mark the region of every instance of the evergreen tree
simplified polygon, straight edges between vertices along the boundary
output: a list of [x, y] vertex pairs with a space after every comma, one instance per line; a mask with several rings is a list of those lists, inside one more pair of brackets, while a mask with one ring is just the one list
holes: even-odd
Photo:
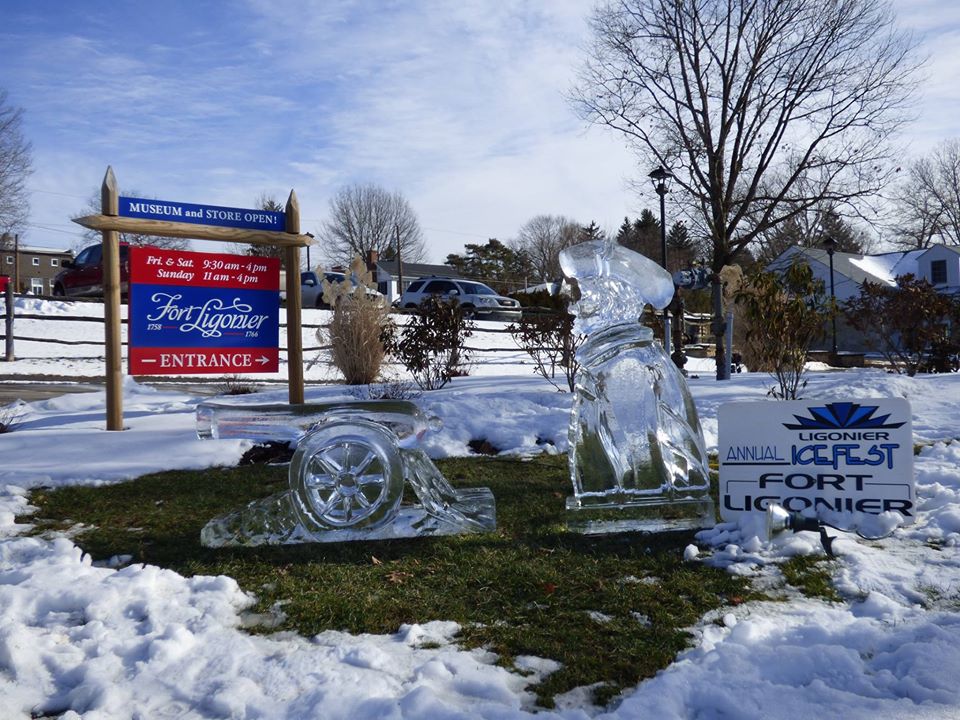
[[[257, 257], [268, 257], [283, 258], [283, 247], [271, 245], [249, 244], [244, 254]], [[272, 212], [285, 212], [286, 207], [273, 197], [265, 193], [261, 193], [256, 202], [256, 207], [261, 210]]]
[[824, 237], [832, 237], [837, 243], [836, 250], [842, 252], [860, 254], [868, 251], [868, 241], [864, 233], [852, 225], [836, 212], [832, 210], [825, 210], [820, 217], [820, 224]]
[[621, 245], [632, 249], [633, 245], [633, 225], [630, 220], [626, 215], [623, 222], [619, 228], [616, 238], [616, 242]]
[[579, 242], [585, 242], [593, 240], [600, 240], [604, 238], [604, 233], [594, 221], [591, 221], [589, 225], [581, 226], [581, 227], [578, 239]]
[[[825, 208], [797, 215], [781, 223], [767, 233], [762, 234], [755, 249], [756, 260], [765, 265], [773, 261], [787, 249], [794, 246], [805, 247], [821, 247], [824, 240], [831, 236], [837, 243], [836, 250], [840, 252], [859, 254], [870, 252], [869, 240], [865, 233], [847, 220], [832, 208]], [[744, 265], [742, 256], [738, 261]]]
[[672, 272], [677, 270], [691, 267], [697, 259], [697, 249], [683, 221], [677, 221], [671, 227], [667, 235], [668, 261], [668, 269]]
[[652, 211], [645, 208], [634, 223], [633, 232], [633, 244], [632, 249], [659, 263], [662, 255], [661, 249], [660, 222]]
[[452, 266], [463, 276], [480, 280], [488, 284], [496, 285], [501, 289], [509, 290], [522, 287], [532, 272], [530, 260], [524, 251], [511, 248], [493, 237], [485, 244], [466, 244], [464, 255], [448, 254], [445, 263]]

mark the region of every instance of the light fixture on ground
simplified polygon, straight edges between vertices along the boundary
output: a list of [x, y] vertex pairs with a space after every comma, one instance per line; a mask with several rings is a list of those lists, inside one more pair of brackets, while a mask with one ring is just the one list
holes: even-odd
[[766, 506], [765, 528], [767, 541], [787, 530], [791, 530], [795, 533], [803, 531], [819, 532], [821, 544], [829, 557], [835, 557], [832, 547], [833, 541], [837, 538], [827, 535], [826, 527], [837, 531], [856, 534], [858, 537], [869, 540], [879, 540], [892, 534], [893, 529], [874, 535], [868, 535], [855, 528], [844, 528], [817, 518], [808, 517], [796, 512], [792, 512], [777, 503], [771, 503]]
[[834, 312], [832, 314], [832, 332], [831, 355], [831, 364], [836, 364], [838, 352], [837, 347], [837, 333], [836, 304], [834, 274], [834, 255], [837, 244], [836, 240], [829, 236], [822, 243], [827, 252], [829, 260], [830, 286], [831, 299]]
[[787, 511], [783, 506], [772, 503], [766, 507], [766, 520], [765, 524], [767, 540], [771, 540], [775, 536], [787, 530], [791, 530], [795, 533], [803, 531], [819, 532], [821, 544], [829, 557], [834, 557], [832, 546], [834, 538], [827, 535], [825, 526], [817, 519], [805, 517], [799, 513]]
[[[665, 196], [669, 189], [669, 181], [673, 178], [673, 174], [663, 166], [659, 166], [648, 175], [653, 182], [654, 189], [659, 197], [660, 205], [661, 255], [661, 264], [665, 271], [667, 267], [667, 254], [665, 214]], [[664, 335], [664, 348], [669, 356], [670, 353], [670, 323], [668, 309], [663, 309]]]

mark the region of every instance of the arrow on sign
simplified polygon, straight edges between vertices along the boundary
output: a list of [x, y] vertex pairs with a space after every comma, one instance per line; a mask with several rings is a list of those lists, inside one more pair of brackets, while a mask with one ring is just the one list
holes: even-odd
[[262, 365], [266, 365], [269, 361], [270, 360], [266, 357], [261, 356], [260, 358], [255, 361], [261, 364]]

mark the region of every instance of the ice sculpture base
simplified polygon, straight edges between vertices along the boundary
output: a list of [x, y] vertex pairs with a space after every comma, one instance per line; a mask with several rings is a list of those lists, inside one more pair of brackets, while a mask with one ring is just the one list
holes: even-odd
[[454, 500], [444, 507], [442, 515], [432, 514], [421, 505], [400, 506], [389, 523], [373, 528], [345, 528], [311, 531], [298, 520], [289, 492], [283, 492], [251, 503], [245, 508], [225, 514], [208, 522], [201, 532], [201, 544], [207, 547], [247, 547], [309, 543], [329, 543], [384, 540], [488, 532], [496, 530], [495, 502], [491, 491], [486, 488], [454, 490]]
[[567, 529], [572, 532], [591, 535], [637, 532], [655, 533], [708, 528], [715, 524], [715, 508], [712, 499], [708, 497], [669, 499], [634, 500], [622, 503], [611, 503], [609, 497], [593, 498], [594, 502], [590, 503], [591, 497], [571, 497], [567, 498]]

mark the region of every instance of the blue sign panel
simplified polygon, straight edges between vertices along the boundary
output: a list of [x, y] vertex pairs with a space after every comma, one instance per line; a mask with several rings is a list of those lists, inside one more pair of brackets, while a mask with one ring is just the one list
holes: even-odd
[[137, 309], [129, 324], [130, 344], [140, 347], [276, 347], [278, 343], [279, 303], [276, 291], [234, 289], [226, 291], [220, 288], [161, 285], [133, 285], [131, 304]]
[[120, 196], [119, 201], [119, 215], [123, 217], [178, 222], [244, 229], [276, 231], [281, 232], [285, 231], [285, 213], [264, 210], [236, 208], [148, 199], [135, 198]]

